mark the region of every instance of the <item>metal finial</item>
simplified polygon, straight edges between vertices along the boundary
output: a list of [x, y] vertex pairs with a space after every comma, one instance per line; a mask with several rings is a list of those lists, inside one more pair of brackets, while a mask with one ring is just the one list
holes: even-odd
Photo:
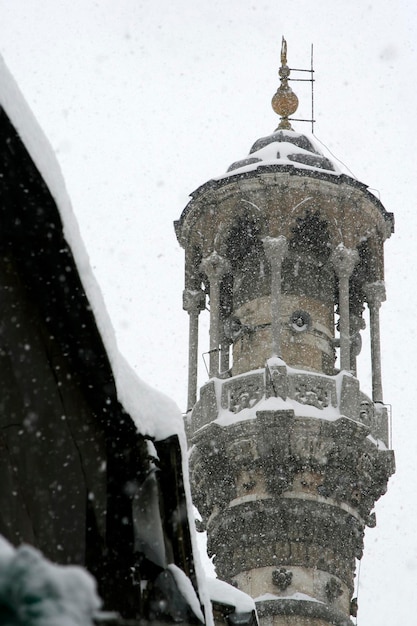
[[279, 70], [280, 85], [272, 99], [272, 108], [281, 118], [281, 120], [277, 130], [285, 129], [288, 130], [293, 130], [288, 118], [298, 109], [298, 99], [288, 84], [290, 69], [287, 64], [287, 43], [284, 37], [282, 37], [281, 56], [281, 66]]
[[282, 37], [281, 56], [281, 65], [287, 65], [287, 43], [284, 37]]

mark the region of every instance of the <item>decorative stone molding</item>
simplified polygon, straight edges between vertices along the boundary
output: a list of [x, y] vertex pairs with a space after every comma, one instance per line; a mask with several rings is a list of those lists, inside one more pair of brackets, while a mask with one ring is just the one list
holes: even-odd
[[262, 239], [262, 241], [266, 256], [271, 265], [281, 265], [288, 251], [288, 242], [285, 236], [281, 235], [277, 237], [268, 236]]
[[199, 312], [205, 309], [205, 293], [201, 289], [197, 290], [185, 289], [183, 291], [183, 309], [189, 313]]
[[386, 408], [373, 402], [359, 390], [359, 381], [350, 374], [337, 375], [343, 379], [297, 370], [290, 370], [281, 359], [272, 358], [267, 361], [265, 370], [259, 370], [217, 381], [216, 385], [221, 387], [220, 394], [216, 393], [215, 381], [210, 381], [200, 389], [200, 399], [195, 406], [191, 418], [191, 434], [217, 418], [220, 410], [225, 409], [237, 414], [244, 409], [256, 409], [256, 405], [265, 398], [278, 397], [284, 400], [291, 398], [302, 404], [313, 406], [321, 410], [332, 408], [339, 410], [340, 415], [363, 423], [375, 438], [381, 439], [388, 447], [388, 420]]
[[235, 378], [226, 381], [222, 384], [221, 403], [221, 407], [229, 410], [234, 413], [238, 413], [245, 408], [251, 408], [263, 398], [265, 391], [264, 377], [263, 373], [251, 373], [243, 377]]
[[331, 602], [333, 602], [339, 597], [343, 594], [341, 583], [336, 579], [332, 577], [326, 584], [325, 589], [327, 599]]
[[370, 528], [372, 528], [376, 527], [376, 514], [375, 512], [371, 512], [366, 521], [366, 525]]
[[381, 439], [385, 444], [389, 449], [391, 445], [390, 434], [390, 424], [389, 426], [390, 419], [387, 406], [380, 403], [374, 403], [375, 419], [375, 431], [372, 432], [376, 439]]
[[229, 458], [230, 462], [237, 468], [242, 468], [246, 470], [251, 467], [258, 458], [256, 442], [251, 436], [247, 438], [240, 438], [232, 443], [228, 446]]
[[236, 497], [235, 480], [235, 473], [229, 461], [229, 457], [225, 445], [225, 434], [222, 428], [212, 423], [208, 430], [204, 430], [190, 456], [190, 479], [195, 503], [203, 519], [204, 524], [216, 508], [223, 508]]
[[381, 281], [377, 281], [373, 283], [368, 283], [363, 286], [363, 289], [367, 303], [371, 306], [379, 308], [386, 299], [386, 291], [384, 283]]
[[348, 375], [343, 375], [340, 396], [339, 408], [341, 415], [357, 421], [359, 412], [359, 402], [360, 392], [359, 381], [355, 377]]
[[350, 442], [346, 437], [339, 445], [335, 445], [328, 457], [328, 461], [323, 473], [323, 481], [318, 490], [320, 495], [331, 498], [337, 502], [344, 502], [356, 508], [363, 520], [367, 520], [376, 500], [385, 493], [388, 479], [394, 470], [393, 451], [376, 451], [359, 444], [353, 437]]
[[257, 448], [261, 466], [268, 492], [276, 497], [291, 488], [293, 477], [296, 471], [297, 464], [294, 456], [291, 451], [290, 438], [294, 416], [294, 412], [290, 410], [284, 411], [257, 411]]
[[269, 359], [266, 364], [265, 373], [265, 385], [266, 397], [279, 397], [283, 400], [286, 400], [288, 393], [288, 381], [287, 368], [284, 362], [276, 359]]
[[356, 596], [354, 599], [353, 597], [350, 603], [350, 615], [354, 617], [357, 617], [358, 609], [358, 600]]
[[257, 611], [258, 617], [263, 618], [271, 619], [272, 616], [288, 616], [289, 618], [297, 616], [308, 619], [305, 623], [309, 623], [310, 619], [315, 624], [330, 624], [333, 626], [353, 626], [352, 621], [341, 611], [333, 607], [317, 601], [299, 600], [287, 598], [278, 598], [273, 600], [260, 601], [256, 602]]
[[373, 431], [376, 425], [376, 421], [375, 417], [376, 417], [374, 404], [366, 397], [362, 397], [359, 408], [359, 418], [362, 423], [366, 425]]
[[275, 586], [282, 591], [285, 591], [291, 584], [293, 577], [293, 573], [286, 569], [281, 567], [276, 569], [272, 574], [272, 581]]
[[[286, 583], [284, 573], [299, 568], [323, 572], [341, 585], [340, 589], [328, 578], [320, 581], [320, 598], [329, 604], [326, 609], [338, 611], [344, 605], [347, 614], [353, 587], [354, 562], [362, 557], [364, 529], [375, 502], [385, 490], [388, 478], [394, 468], [392, 452], [379, 450], [367, 437], [369, 430], [367, 426], [345, 417], [332, 421], [296, 416], [292, 410], [258, 411], [254, 419], [237, 421], [224, 428], [213, 422], [194, 435], [190, 461], [192, 490], [208, 533], [208, 554], [213, 556], [218, 575], [228, 581], [247, 572], [266, 567], [275, 568], [277, 585]], [[342, 589], [344, 595], [339, 603], [338, 598]]]
[[355, 266], [359, 260], [358, 250], [346, 248], [343, 244], [339, 244], [332, 253], [330, 259], [336, 273], [339, 278], [350, 278], [351, 275]]
[[353, 516], [337, 507], [297, 498], [282, 500], [253, 500], [222, 510], [208, 521], [208, 548], [209, 556], [215, 555], [215, 563], [218, 575], [222, 578], [229, 580], [241, 572], [261, 567], [273, 566], [277, 568], [306, 567], [325, 571], [344, 582], [352, 594], [353, 590], [353, 565], [355, 557], [362, 550], [363, 538], [363, 528], [361, 523]]
[[214, 250], [210, 255], [206, 257], [201, 261], [200, 268], [207, 276], [210, 282], [212, 281], [219, 280], [226, 272], [230, 270], [230, 264], [228, 260], [220, 255]]
[[[385, 492], [387, 481], [394, 469], [392, 451], [380, 450], [367, 438], [369, 430], [366, 426], [344, 417], [334, 421], [327, 421], [298, 417], [290, 410], [257, 411], [256, 419], [239, 421], [224, 428], [214, 423], [209, 424], [194, 435], [191, 459], [191, 478], [199, 509], [204, 508], [207, 518], [212, 514], [214, 503], [221, 507], [226, 507], [230, 501], [247, 493], [260, 481], [268, 497], [276, 498], [286, 492], [293, 492], [296, 477], [303, 490], [315, 495], [331, 499], [335, 503], [344, 503], [355, 510], [362, 519], [367, 520], [376, 500]], [[240, 485], [238, 493], [236, 485]]]
[[208, 424], [217, 418], [219, 409], [217, 399], [215, 382], [211, 380], [202, 387], [200, 389], [200, 399], [194, 407], [191, 417], [192, 427], [192, 432], [196, 432], [201, 428]]
[[337, 407], [337, 394], [335, 381], [324, 377], [305, 374], [292, 374], [289, 378], [289, 395], [299, 403], [314, 406], [319, 409], [323, 409], [332, 406]]
[[305, 332], [311, 328], [312, 323], [310, 314], [307, 312], [302, 310], [294, 311], [290, 317], [289, 324], [291, 330], [297, 333]]

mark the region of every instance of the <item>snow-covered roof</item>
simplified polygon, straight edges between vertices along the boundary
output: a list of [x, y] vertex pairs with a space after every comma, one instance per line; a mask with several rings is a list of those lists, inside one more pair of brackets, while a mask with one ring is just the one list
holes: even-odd
[[213, 177], [190, 194], [191, 199], [184, 209], [179, 219], [174, 224], [178, 240], [181, 246], [185, 246], [185, 231], [182, 230], [187, 218], [200, 204], [206, 198], [220, 189], [235, 185], [238, 187], [241, 180], [248, 180], [279, 172], [288, 174], [292, 176], [302, 176], [326, 181], [334, 184], [347, 186], [359, 190], [367, 200], [377, 207], [387, 224], [387, 236], [394, 232], [394, 215], [386, 210], [380, 201], [365, 184], [343, 171], [332, 158], [325, 156], [314, 137], [287, 130], [280, 130], [257, 140], [246, 157], [232, 163], [226, 173]]
[[103, 297], [90, 266], [88, 255], [85, 249], [57, 159], [51, 146], [40, 127], [0, 55], [0, 106], [3, 108], [40, 173], [55, 201], [63, 226], [63, 234], [71, 250], [81, 282], [86, 294], [108, 358], [111, 366], [117, 393], [117, 397], [124, 409], [132, 418], [139, 432], [143, 435], [148, 435], [160, 441], [174, 435], [178, 436], [182, 454], [182, 467], [187, 505], [187, 515], [189, 523], [195, 568], [199, 585], [200, 600], [205, 605], [207, 626], [213, 625], [209, 599], [204, 586], [204, 575], [199, 559], [195, 533], [188, 472], [187, 446], [182, 415], [175, 403], [165, 395], [155, 390], [138, 378], [130, 366], [118, 350], [115, 335], [104, 302]]
[[233, 163], [228, 169], [227, 174], [234, 173], [232, 174], [255, 170], [260, 165], [291, 165], [298, 168], [316, 170], [323, 170], [339, 175], [341, 172], [334, 162], [323, 155], [313, 138], [306, 135], [287, 130], [281, 130], [259, 139], [253, 144], [248, 156]]
[[250, 596], [231, 585], [217, 578], [206, 578], [206, 584], [211, 601], [234, 606], [237, 613], [250, 613], [256, 610], [255, 602]]
[[158, 439], [164, 439], [174, 434], [183, 433], [182, 415], [174, 402], [139, 379], [118, 351], [115, 335], [104, 302], [103, 297], [91, 269], [88, 255], [82, 242], [78, 225], [72, 209], [64, 180], [55, 154], [4, 62], [0, 56], [0, 103], [16, 130], [54, 198], [63, 224], [64, 236], [72, 251], [80, 278], [90, 304], [113, 371], [119, 401], [131, 416], [140, 432]]

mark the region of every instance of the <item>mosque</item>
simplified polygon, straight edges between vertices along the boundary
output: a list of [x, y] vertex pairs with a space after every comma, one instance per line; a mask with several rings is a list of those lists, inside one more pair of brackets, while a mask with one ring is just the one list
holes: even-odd
[[[128, 626], [167, 623], [261, 626], [350, 626], [357, 609], [354, 588], [356, 562], [362, 555], [365, 528], [375, 526], [374, 502], [384, 493], [394, 468], [389, 412], [383, 400], [378, 310], [385, 299], [383, 245], [394, 229], [394, 218], [364, 184], [342, 172], [334, 161], [323, 155], [314, 138], [293, 131], [291, 123], [299, 101], [291, 88], [286, 41], [282, 41], [280, 84], [271, 104], [281, 120], [275, 132], [254, 142], [248, 156], [234, 162], [226, 173], [198, 187], [174, 228], [185, 253], [184, 309], [189, 315], [188, 411], [185, 419], [190, 449], [191, 486], [220, 581], [207, 582], [197, 559], [182, 416], [171, 401], [138, 381], [118, 353], [101, 296], [90, 269], [55, 156], [7, 70], [0, 61], [0, 292], [3, 304], [0, 325], [0, 450], [0, 623], [34, 623], [54, 623]], [[206, 307], [210, 312], [209, 380], [197, 391], [199, 316]], [[368, 309], [372, 398], [361, 390], [356, 367], [363, 332], [365, 304]], [[90, 579], [64, 567], [79, 564], [94, 575], [103, 604], [101, 610]]]

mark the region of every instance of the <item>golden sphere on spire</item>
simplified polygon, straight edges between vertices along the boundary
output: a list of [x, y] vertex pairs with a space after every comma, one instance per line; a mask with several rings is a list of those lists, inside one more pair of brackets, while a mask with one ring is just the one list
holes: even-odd
[[284, 87], [281, 85], [277, 90], [273, 97], [271, 102], [273, 110], [279, 115], [283, 117], [287, 117], [292, 114], [297, 110], [299, 102], [296, 95], [289, 86]]

